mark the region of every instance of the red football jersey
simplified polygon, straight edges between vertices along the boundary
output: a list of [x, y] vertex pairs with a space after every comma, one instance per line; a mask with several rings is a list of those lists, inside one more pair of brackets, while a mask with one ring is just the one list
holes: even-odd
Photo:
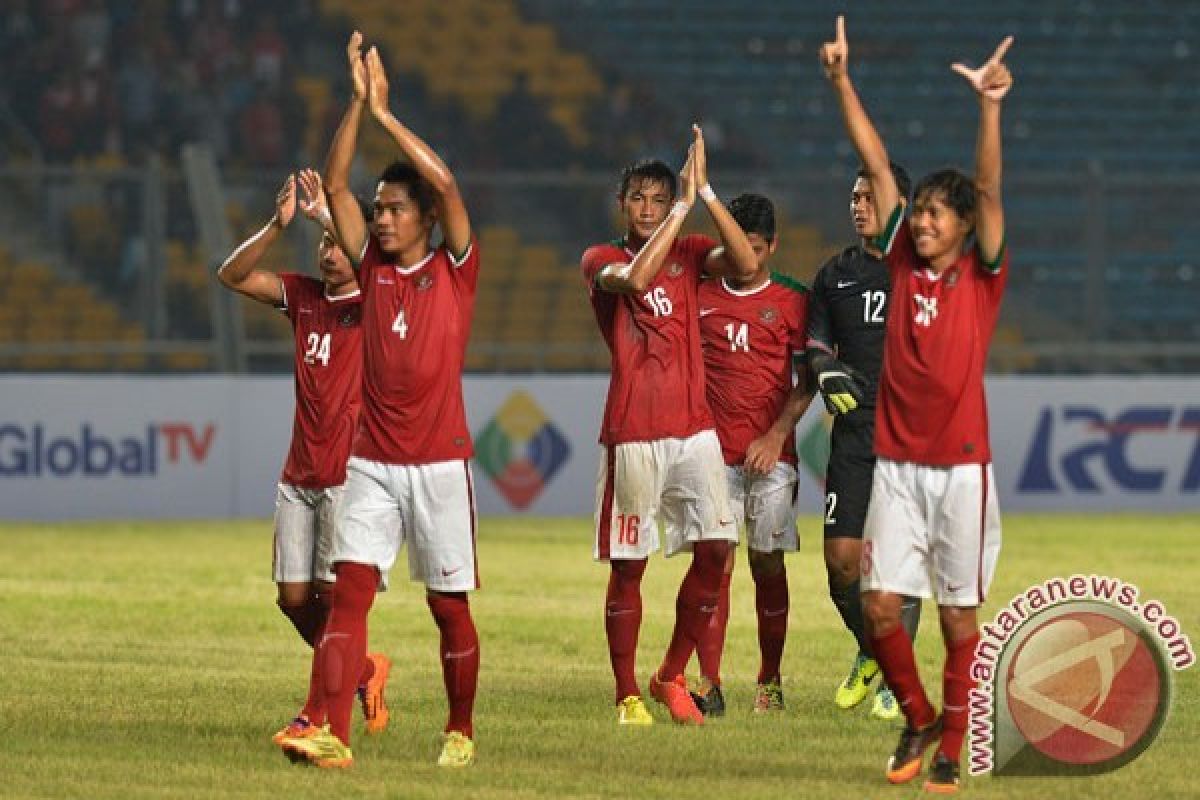
[[704, 369], [700, 341], [697, 293], [706, 257], [717, 242], [703, 235], [689, 235], [676, 239], [652, 283], [638, 296], [606, 292], [596, 284], [597, 275], [606, 265], [631, 263], [635, 254], [620, 241], [591, 247], [583, 255], [581, 267], [598, 324], [612, 355], [612, 371], [600, 439], [606, 445], [671, 438], [684, 438], [714, 426], [704, 391]]
[[[735, 289], [722, 279], [704, 280], [699, 289], [699, 312], [706, 378], [706, 390], [726, 464], [742, 465], [750, 443], [768, 430], [778, 418], [792, 389], [794, 358], [803, 356], [807, 322], [808, 297], [806, 287], [784, 276], [773, 274], [770, 280], [759, 288], [743, 291]], [[781, 453], [781, 460], [796, 464], [794, 431], [788, 438]]]
[[916, 253], [908, 222], [897, 208], [882, 238], [893, 285], [885, 339], [885, 353], [876, 413], [875, 449], [878, 455], [893, 460], [940, 466], [991, 462], [984, 380], [987, 354], [998, 316], [1009, 269], [1007, 247], [995, 268], [985, 265], [974, 247], [938, 277]]
[[461, 380], [472, 318], [479, 267], [479, 247], [473, 240], [461, 261], [455, 261], [444, 245], [436, 249], [415, 266], [401, 267], [387, 260], [372, 235], [358, 271], [363, 294], [364, 358], [363, 410], [353, 455], [384, 463], [413, 465], [470, 458], [473, 450], [465, 413]]
[[292, 323], [295, 344], [294, 363], [295, 409], [292, 438], [282, 477], [283, 482], [304, 488], [323, 488], [345, 483], [345, 471], [360, 413], [362, 376], [362, 297], [359, 291], [336, 298], [326, 297], [323, 282], [313, 277], [295, 273], [282, 273], [280, 277], [284, 291], [284, 304], [281, 309]]

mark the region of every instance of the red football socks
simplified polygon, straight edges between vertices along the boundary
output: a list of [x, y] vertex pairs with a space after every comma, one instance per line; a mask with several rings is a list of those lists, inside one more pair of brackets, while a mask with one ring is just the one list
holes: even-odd
[[937, 716], [926, 695], [917, 671], [912, 643], [902, 625], [897, 625], [893, 631], [880, 637], [871, 635], [869, 639], [874, 656], [881, 668], [886, 682], [895, 695], [907, 720], [910, 729], [923, 728], [934, 722]]
[[701, 674], [716, 685], [720, 686], [720, 670], [730, 612], [730, 589], [732, 575], [727, 573], [722, 575], [719, 592], [717, 609], [703, 633], [697, 649], [697, 655]]
[[786, 639], [790, 599], [786, 570], [780, 570], [777, 574], [755, 576], [755, 596], [760, 652], [760, 668], [757, 681], [761, 684], [779, 680], [781, 660]]
[[629, 696], [640, 696], [641, 692], [636, 679], [636, 654], [642, 614], [642, 601], [640, 591], [640, 585], [648, 561], [643, 560], [613, 560], [605, 600], [605, 628], [613, 673], [616, 683], [616, 703]]
[[668, 681], [683, 673], [687, 663], [698, 644], [717, 609], [724, 566], [729, 546], [729, 542], [717, 540], [696, 542], [693, 549], [693, 561], [680, 587], [676, 603], [676, 620], [670, 644], [658, 674], [662, 680]]
[[[315, 652], [311, 667], [309, 688], [305, 704], [299, 715], [318, 727], [326, 722], [326, 714], [322, 689], [321, 664], [321, 659], [315, 657]], [[321, 593], [312, 598], [319, 604], [323, 610], [321, 627], [318, 631], [315, 639], [318, 643], [325, 627], [325, 622], [332, 604], [332, 592]]]
[[469, 737], [473, 737], [472, 715], [477, 685], [480, 660], [479, 640], [465, 593], [428, 592], [427, 603], [441, 634], [439, 648], [445, 688], [449, 706], [449, 714], [445, 732], [458, 731]]
[[978, 631], [969, 638], [948, 644], [943, 676], [943, 734], [938, 751], [954, 761], [959, 761], [963, 741], [968, 725], [970, 690], [975, 685], [970, 673], [976, 649], [980, 639]]
[[344, 743], [350, 744], [349, 730], [352, 706], [366, 656], [367, 634], [367, 617], [373, 602], [379, 578], [377, 569], [372, 565], [350, 562], [340, 562], [336, 569], [337, 579], [333, 593], [333, 604], [325, 629], [314, 656], [320, 663], [318, 667], [323, 685], [324, 702], [331, 731]]

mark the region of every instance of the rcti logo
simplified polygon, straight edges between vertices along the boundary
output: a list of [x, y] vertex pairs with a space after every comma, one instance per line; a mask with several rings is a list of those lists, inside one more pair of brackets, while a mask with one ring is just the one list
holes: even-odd
[[[1128, 491], [1158, 492], [1177, 484], [1181, 492], [1200, 491], [1200, 407], [1138, 406], [1110, 414], [1096, 407], [1071, 405], [1061, 409], [1043, 408], [1018, 480], [1017, 490], [1024, 493], [1059, 492], [1062, 487], [1079, 492], [1100, 492], [1106, 475], [1116, 487]], [[1135, 463], [1134, 437], [1186, 437], [1189, 433], [1196, 439], [1181, 474], [1170, 477], [1165, 464]]]
[[569, 457], [571, 446], [528, 393], [518, 390], [512, 393], [476, 438], [476, 460], [513, 507], [524, 510], [535, 500]]
[[62, 432], [49, 430], [43, 422], [30, 425], [8, 423], [0, 425], [0, 478], [59, 477], [151, 476], [157, 474], [163, 462], [173, 465], [183, 463], [202, 464], [206, 459], [215, 438], [216, 426], [210, 422], [199, 428], [190, 422], [164, 422], [147, 424], [141, 432], [124, 435], [109, 435], [99, 432], [89, 423], [82, 423], [77, 430]]
[[1139, 603], [1137, 588], [1112, 577], [1075, 575], [1068, 579], [1054, 578], [1030, 589], [1013, 600], [982, 633], [972, 673], [981, 685], [971, 691], [971, 774], [990, 772], [996, 775], [1086, 775], [1112, 771], [1134, 760], [1151, 745], [1166, 722], [1172, 698], [1172, 671], [1192, 666], [1195, 655], [1179, 624], [1158, 601]]

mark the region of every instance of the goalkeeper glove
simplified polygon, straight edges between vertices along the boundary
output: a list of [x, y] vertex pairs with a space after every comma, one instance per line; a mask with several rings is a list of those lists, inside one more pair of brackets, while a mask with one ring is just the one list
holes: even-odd
[[811, 359], [811, 365], [827, 409], [830, 414], [846, 414], [856, 409], [863, 399], [863, 387], [867, 381], [859, 372], [829, 355], [823, 354]]

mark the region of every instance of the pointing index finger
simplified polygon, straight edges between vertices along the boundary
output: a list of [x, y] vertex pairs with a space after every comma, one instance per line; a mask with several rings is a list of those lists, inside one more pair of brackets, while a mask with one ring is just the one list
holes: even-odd
[[836, 19], [836, 36], [835, 40], [839, 45], [844, 44], [846, 40], [845, 31], [845, 20], [844, 15], [839, 15]]
[[991, 64], [999, 63], [1012, 45], [1014, 41], [1014, 36], [1009, 35], [1002, 41], [988, 62]]

